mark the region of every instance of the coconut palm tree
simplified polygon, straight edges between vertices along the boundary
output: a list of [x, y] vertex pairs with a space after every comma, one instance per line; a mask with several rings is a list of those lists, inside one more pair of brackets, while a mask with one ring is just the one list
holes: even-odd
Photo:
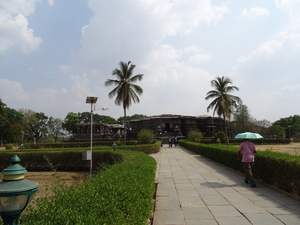
[[124, 128], [125, 130], [124, 141], [126, 145], [126, 128], [127, 123], [126, 118], [126, 109], [130, 109], [129, 108], [132, 103], [132, 102], [137, 103], [140, 101], [138, 95], [141, 95], [143, 93], [143, 89], [139, 86], [135, 84], [134, 83], [134, 82], [139, 81], [141, 81], [143, 77], [143, 74], [141, 74], [133, 75], [133, 71], [135, 67], [135, 65], [131, 64], [131, 60], [127, 63], [126, 63], [122, 61], [118, 64], [120, 68], [117, 68], [112, 71], [112, 75], [117, 77], [116, 78], [118, 79], [109, 79], [105, 82], [105, 86], [115, 85], [116, 87], [108, 94], [109, 98], [114, 98], [112, 97], [116, 96], [115, 103], [117, 105], [121, 105], [123, 106], [124, 114]]
[[213, 108], [213, 114], [217, 113], [218, 116], [222, 116], [224, 120], [225, 134], [226, 134], [227, 144], [229, 144], [227, 130], [226, 119], [230, 119], [231, 114], [236, 107], [242, 102], [240, 98], [236, 96], [229, 94], [231, 92], [235, 90], [239, 90], [238, 87], [229, 85], [233, 83], [230, 79], [223, 76], [224, 77], [215, 77], [217, 78], [211, 81], [211, 86], [215, 88], [215, 90], [210, 90], [212, 91], [207, 92], [205, 99], [205, 100], [214, 99], [209, 105], [207, 108], [207, 112], [208, 111]]

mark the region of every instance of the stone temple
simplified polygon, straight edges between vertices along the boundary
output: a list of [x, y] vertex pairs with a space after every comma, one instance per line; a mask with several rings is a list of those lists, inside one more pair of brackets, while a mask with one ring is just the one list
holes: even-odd
[[[156, 137], [162, 139], [165, 143], [164, 139], [170, 136], [177, 136], [178, 138], [182, 138], [186, 137], [189, 131], [197, 129], [202, 132], [205, 138], [212, 138], [214, 134], [220, 131], [224, 132], [225, 127], [223, 118], [217, 117], [212, 117], [207, 115], [201, 116], [189, 116], [169, 114], [162, 114], [128, 121], [128, 128], [126, 132], [128, 140], [135, 140], [137, 135], [140, 130], [145, 129], [151, 129], [156, 133]], [[116, 140], [124, 138], [125, 133], [124, 129], [124, 125], [116, 124], [107, 124], [93, 123], [93, 141], [110, 140]], [[77, 133], [72, 141], [90, 141], [91, 123], [81, 123], [77, 125]]]

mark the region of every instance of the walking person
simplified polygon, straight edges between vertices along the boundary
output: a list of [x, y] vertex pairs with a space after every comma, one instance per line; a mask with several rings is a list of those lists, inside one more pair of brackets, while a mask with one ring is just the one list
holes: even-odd
[[245, 174], [245, 183], [247, 183], [247, 185], [250, 181], [251, 187], [255, 188], [256, 187], [256, 183], [253, 177], [252, 172], [252, 168], [255, 156], [254, 155], [257, 151], [256, 146], [248, 139], [244, 139], [244, 140], [240, 145], [238, 151], [237, 157], [238, 161], [240, 158], [241, 152], [242, 154], [242, 161]]
[[173, 144], [174, 142], [175, 147], [177, 147], [177, 137], [176, 135], [173, 139]]
[[169, 149], [171, 147], [172, 149], [172, 139], [169, 135], [168, 141], [169, 145]]

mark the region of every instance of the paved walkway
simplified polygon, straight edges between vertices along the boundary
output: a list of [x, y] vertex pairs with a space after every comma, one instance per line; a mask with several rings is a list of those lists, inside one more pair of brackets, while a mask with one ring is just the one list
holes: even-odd
[[154, 214], [153, 225], [215, 225], [219, 224], [224, 225], [248, 225], [252, 224], [257, 225], [300, 225], [300, 201], [287, 194], [277, 191], [264, 184], [257, 182], [257, 188], [252, 188], [248, 185], [244, 183], [244, 179], [243, 175], [230, 169], [198, 155], [182, 147], [170, 148], [165, 144], [159, 153], [151, 155], [158, 161], [158, 167], [156, 180], [158, 185], [156, 196], [156, 208]]

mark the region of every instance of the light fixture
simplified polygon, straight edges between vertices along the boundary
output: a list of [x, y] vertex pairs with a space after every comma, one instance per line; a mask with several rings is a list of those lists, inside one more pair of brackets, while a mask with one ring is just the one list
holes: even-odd
[[38, 191], [39, 184], [25, 179], [25, 174], [27, 171], [25, 168], [19, 165], [20, 158], [16, 155], [11, 158], [12, 165], [11, 165], [2, 171], [3, 179], [0, 183], [0, 214], [3, 220], [5, 225], [18, 225], [19, 216], [26, 207], [33, 197], [34, 193]]

